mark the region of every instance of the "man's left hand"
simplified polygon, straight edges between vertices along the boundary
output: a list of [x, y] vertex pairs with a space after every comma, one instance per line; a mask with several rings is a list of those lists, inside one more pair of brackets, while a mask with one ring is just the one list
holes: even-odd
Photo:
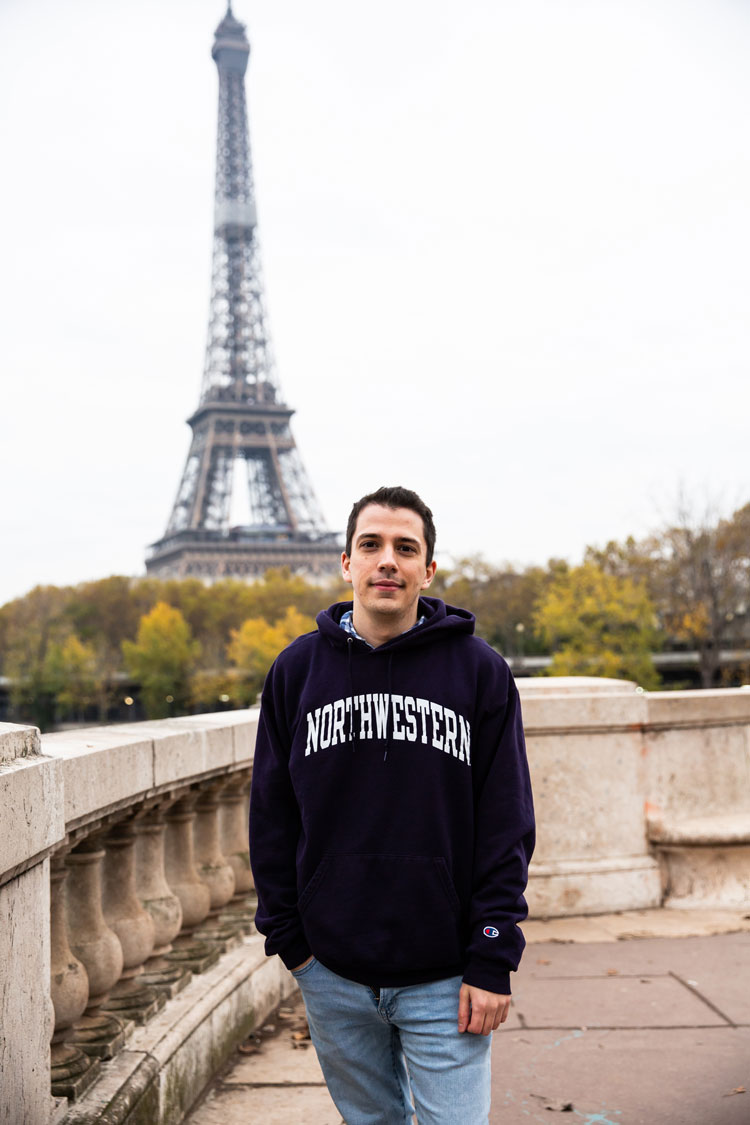
[[512, 996], [493, 993], [464, 983], [461, 987], [459, 997], [458, 1022], [458, 1031], [484, 1035], [488, 1035], [507, 1019]]

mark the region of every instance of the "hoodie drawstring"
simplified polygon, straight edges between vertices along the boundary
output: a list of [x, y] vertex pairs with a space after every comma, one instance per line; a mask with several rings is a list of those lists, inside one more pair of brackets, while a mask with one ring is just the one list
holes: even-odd
[[353, 720], [354, 704], [353, 663], [352, 655], [353, 655], [354, 638], [351, 636], [347, 636], [347, 665], [349, 684], [349, 696], [350, 700], [349, 715], [349, 739], [353, 753], [356, 748], [358, 737]]
[[[346, 637], [347, 657], [347, 672], [349, 684], [349, 698], [350, 702], [348, 718], [348, 730], [349, 742], [354, 753], [359, 739], [354, 718], [354, 701], [355, 697], [353, 667], [353, 655], [355, 638], [350, 635]], [[388, 710], [386, 724], [386, 743], [383, 761], [387, 760], [389, 750], [392, 744], [393, 719], [392, 714], [392, 691], [393, 681], [392, 670], [393, 654], [389, 651], [387, 663], [387, 686]]]
[[393, 723], [392, 716], [392, 652], [388, 653], [387, 673], [388, 707], [386, 727], [386, 745], [383, 762], [387, 761], [388, 752], [391, 746], [391, 735]]

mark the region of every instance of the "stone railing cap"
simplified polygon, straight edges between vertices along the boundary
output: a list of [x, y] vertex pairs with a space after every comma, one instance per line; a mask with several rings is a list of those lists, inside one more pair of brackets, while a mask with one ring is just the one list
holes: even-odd
[[570, 676], [539, 676], [535, 677], [518, 677], [516, 683], [521, 697], [540, 694], [549, 695], [591, 694], [598, 693], [607, 694], [620, 693], [631, 694], [636, 692], [638, 685], [633, 681], [600, 677]]
[[734, 721], [745, 722], [750, 721], [750, 690], [743, 688], [726, 688], [722, 689], [695, 691], [680, 691], [648, 693], [648, 719], [650, 723], [677, 725], [705, 722], [709, 723], [714, 722], [725, 723]]
[[18, 758], [40, 754], [40, 731], [35, 727], [27, 726], [9, 723], [0, 723], [0, 766], [16, 760]]
[[571, 735], [589, 730], [625, 729], [637, 729], [645, 722], [647, 713], [647, 695], [635, 692], [549, 694], [540, 692], [520, 697], [524, 724], [527, 734], [540, 733], [547, 731]]
[[65, 785], [64, 812], [67, 827], [78, 826], [160, 791], [191, 783], [205, 776], [251, 764], [253, 737], [258, 712], [241, 711], [170, 719], [148, 722], [71, 730], [42, 736], [42, 752], [61, 763]]

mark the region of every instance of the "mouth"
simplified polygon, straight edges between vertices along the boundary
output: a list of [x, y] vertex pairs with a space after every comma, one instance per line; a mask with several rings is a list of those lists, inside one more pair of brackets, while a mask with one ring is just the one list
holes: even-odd
[[397, 590], [401, 588], [401, 584], [400, 583], [388, 580], [378, 580], [371, 583], [376, 589], [389, 590]]

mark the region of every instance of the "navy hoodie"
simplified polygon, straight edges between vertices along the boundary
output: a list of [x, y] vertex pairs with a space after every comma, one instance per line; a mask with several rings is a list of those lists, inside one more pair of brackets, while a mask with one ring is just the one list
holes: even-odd
[[266, 953], [279, 954], [289, 969], [313, 956], [344, 978], [379, 987], [394, 987], [461, 975], [466, 983], [501, 994], [510, 993], [509, 972], [517, 968], [525, 941], [517, 925], [528, 913], [523, 897], [534, 840], [533, 806], [517, 690], [505, 660], [474, 634], [474, 616], [426, 596], [418, 604], [425, 623], [374, 649], [343, 631], [338, 621], [352, 603], [339, 603], [317, 616], [318, 631], [298, 638], [275, 660], [264, 687], [254, 762], [250, 814], [250, 854], [258, 896], [257, 929], [266, 935]]

